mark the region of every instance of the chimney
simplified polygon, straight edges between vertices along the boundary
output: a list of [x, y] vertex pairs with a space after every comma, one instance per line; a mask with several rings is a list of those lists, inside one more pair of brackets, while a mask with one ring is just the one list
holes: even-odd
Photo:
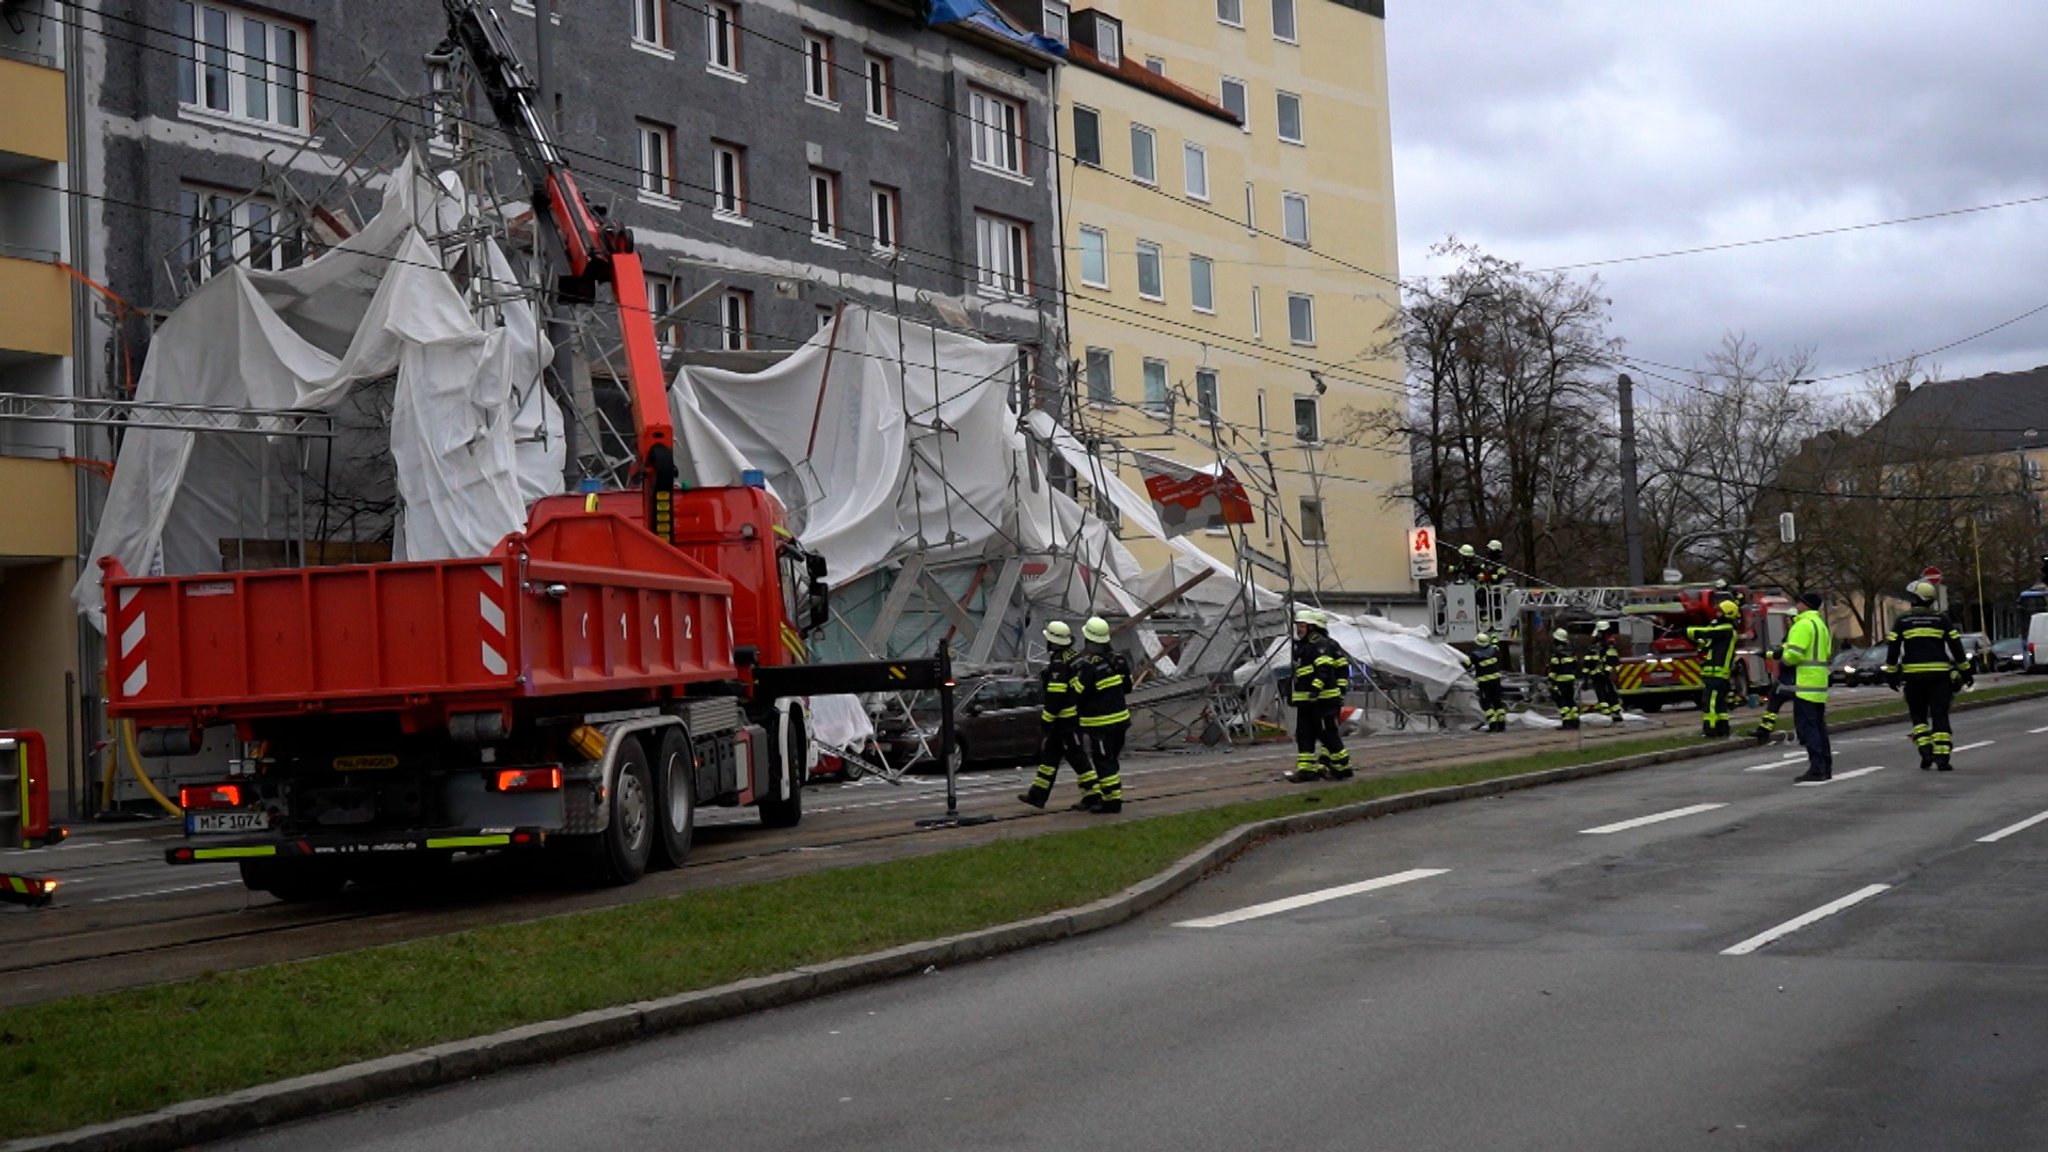
[[1901, 378], [1894, 383], [1894, 408], [1901, 406], [1906, 402], [1912, 391], [1912, 385], [1909, 378]]

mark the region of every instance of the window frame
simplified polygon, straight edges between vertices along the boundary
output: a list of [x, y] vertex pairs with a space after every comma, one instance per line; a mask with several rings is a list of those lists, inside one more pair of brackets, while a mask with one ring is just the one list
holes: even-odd
[[814, 242], [844, 247], [843, 217], [840, 187], [840, 174], [835, 171], [814, 166], [809, 169], [808, 187], [811, 219], [811, 238]]
[[[1273, 36], [1275, 40], [1290, 44], [1299, 44], [1299, 7], [1296, 0], [1272, 0], [1271, 11], [1273, 22]], [[1283, 9], [1287, 14], [1288, 30], [1284, 35], [1281, 30], [1281, 13]]]
[[1096, 40], [1095, 53], [1102, 63], [1112, 68], [1120, 68], [1123, 56], [1122, 26], [1117, 20], [1098, 18], [1096, 24]]
[[673, 322], [663, 324], [663, 318], [675, 307], [676, 285], [673, 276], [656, 273], [644, 273], [647, 294], [649, 319], [654, 328], [657, 342], [664, 356], [681, 347], [681, 325]]
[[[870, 122], [891, 127], [898, 125], [893, 57], [869, 51], [864, 56], [864, 96], [867, 116]], [[876, 103], [878, 74], [882, 109], [877, 112]]]
[[[1248, 133], [1252, 130], [1249, 112], [1249, 84], [1246, 80], [1232, 76], [1224, 75], [1219, 77], [1219, 104], [1239, 117], [1241, 131]], [[1227, 92], [1233, 86], [1239, 94], [1239, 107], [1232, 107], [1227, 97]]]
[[728, 0], [706, 0], [704, 9], [706, 17], [706, 69], [712, 73], [735, 79], [745, 79], [742, 51], [742, 29], [739, 5]]
[[[1071, 6], [1068, 0], [1041, 0], [1041, 28], [1044, 34], [1051, 38], [1065, 42], [1071, 39]], [[1058, 33], [1053, 32], [1054, 16], [1057, 12], [1059, 27]]]
[[[1203, 367], [1195, 371], [1195, 402], [1197, 420], [1211, 426], [1220, 426], [1222, 422], [1221, 416], [1220, 373], [1215, 368]], [[1204, 384], [1206, 380], [1208, 399], [1204, 402]]]
[[[179, 111], [188, 118], [218, 120], [301, 139], [312, 134], [311, 81], [311, 25], [301, 21], [216, 0], [177, 0], [173, 17], [181, 47], [177, 56]], [[205, 39], [208, 13], [219, 15], [221, 40], [217, 45]], [[250, 55], [247, 36], [251, 24], [263, 28], [260, 55]], [[208, 88], [208, 72], [216, 72], [223, 106], [215, 107]], [[290, 36], [289, 65], [274, 60], [288, 53], [277, 50], [280, 33]], [[263, 111], [254, 111], [251, 88], [261, 86]], [[290, 120], [282, 115], [289, 106]], [[208, 59], [217, 50], [217, 61]]]
[[[1112, 349], [1096, 346], [1089, 346], [1084, 349], [1083, 367], [1084, 391], [1088, 404], [1099, 406], [1113, 406], [1115, 402], [1114, 354]], [[1103, 369], [1099, 388], [1095, 369], [1099, 361]]]
[[[1075, 104], [1071, 109], [1075, 141], [1074, 154], [1078, 163], [1100, 168], [1104, 167], [1100, 111], [1092, 107]], [[1083, 154], [1081, 122], [1085, 113], [1090, 123], [1089, 139], [1092, 145], [1092, 157]]]
[[[1212, 315], [1216, 314], [1214, 260], [1209, 256], [1191, 253], [1189, 257], [1190, 285], [1190, 303], [1193, 310], [1199, 313]], [[1205, 296], [1208, 303], [1203, 303]], [[1202, 274], [1197, 275], [1198, 268]]]
[[[1276, 137], [1283, 143], [1305, 145], [1305, 109], [1300, 94], [1276, 89]], [[1295, 112], [1295, 135], [1290, 136], [1286, 134], [1284, 109], [1288, 101], [1292, 101]]]
[[[1141, 378], [1144, 391], [1141, 406], [1147, 412], [1163, 419], [1170, 417], [1172, 409], [1170, 366], [1167, 360], [1155, 357], [1144, 357], [1141, 362]], [[1155, 400], [1153, 384], [1153, 368], [1158, 370], [1158, 388]]]
[[[1184, 139], [1183, 146], [1184, 183], [1187, 198], [1203, 203], [1210, 202], [1210, 186], [1206, 146]], [[1199, 191], [1195, 186], [1195, 175], [1198, 170], [1201, 178]]]
[[[1293, 399], [1294, 437], [1298, 444], [1306, 446], [1316, 446], [1323, 443], [1320, 413], [1320, 397], [1313, 393], [1295, 393]], [[1313, 435], [1303, 436], [1303, 405], [1307, 405], [1309, 430]]]
[[[1141, 299], [1157, 303], [1165, 303], [1164, 282], [1164, 262], [1163, 247], [1156, 242], [1140, 239], [1136, 244], [1137, 277], [1138, 293]], [[1145, 286], [1148, 253], [1156, 287], [1155, 291], [1148, 293]]]
[[[673, 58], [673, 33], [669, 10], [670, 0], [633, 0], [632, 41], [634, 46]], [[643, 18], [651, 16], [653, 23], [650, 30]]]
[[1166, 61], [1161, 57], [1147, 55], [1144, 64], [1145, 69], [1155, 75], [1162, 77], [1166, 77]]
[[[976, 291], [983, 296], [1029, 299], [1033, 292], [1031, 224], [1002, 214], [978, 210], [975, 215], [977, 244]], [[996, 229], [1000, 229], [1002, 267], [991, 266], [991, 242]]]
[[[1132, 178], [1143, 185], [1158, 187], [1157, 132], [1148, 126], [1133, 121], [1131, 125]], [[1149, 174], [1141, 174], [1138, 169], [1140, 151], [1139, 142], [1141, 138], [1145, 141], [1143, 153], [1151, 170]]]
[[[746, 164], [746, 148], [739, 144], [714, 138], [712, 142], [713, 159], [712, 210], [715, 217], [732, 222], [748, 223], [748, 194]], [[725, 162], [730, 157], [732, 170], [728, 178]]]
[[[636, 190], [641, 198], [653, 198], [666, 205], [673, 205], [676, 186], [675, 147], [676, 138], [674, 126], [642, 118], [635, 118], [636, 146]], [[661, 150], [659, 171], [650, 167], [650, 140]], [[650, 177], [654, 177], [654, 186], [650, 186]]]
[[[1307, 347], [1315, 347], [1316, 341], [1315, 303], [1313, 294], [1289, 292], [1288, 297], [1288, 332], [1290, 344]], [[1296, 330], [1294, 305], [1297, 300], [1307, 305], [1305, 313], [1307, 320], [1307, 339], [1299, 338]]]
[[[973, 166], [982, 170], [1028, 181], [1025, 156], [1028, 137], [1028, 114], [1022, 102], [978, 86], [969, 86], [970, 155]], [[988, 111], [1001, 112], [1004, 123], [995, 123], [983, 114]], [[1003, 152], [1003, 157], [992, 157], [984, 154], [992, 150]]]
[[804, 88], [806, 101], [835, 110], [839, 109], [833, 39], [827, 34], [806, 28], [802, 33], [804, 70]]
[[[1283, 208], [1282, 229], [1282, 238], [1288, 242], [1305, 247], [1312, 246], [1309, 198], [1307, 194], [1294, 192], [1283, 191], [1282, 204]], [[1293, 220], [1288, 208], [1297, 203], [1300, 209], [1301, 234], [1297, 238], [1293, 233]]]
[[1262, 293], [1261, 286], [1254, 283], [1251, 287], [1250, 307], [1251, 319], [1250, 329], [1254, 341], [1263, 342], [1262, 315]]
[[[1243, 0], [1216, 0], [1216, 18], [1219, 23], [1235, 28], [1244, 28]], [[1236, 14], [1234, 19], [1225, 13], [1226, 5], [1233, 8]]]
[[728, 289], [721, 293], [719, 300], [719, 331], [720, 351], [751, 351], [753, 337], [752, 320], [752, 292], [740, 289]]
[[[1298, 500], [1298, 523], [1297, 536], [1304, 546], [1316, 547], [1328, 545], [1327, 511], [1323, 497], [1312, 495], [1299, 495]], [[1312, 515], [1318, 531], [1312, 536], [1309, 532], [1309, 522]]]
[[[870, 183], [871, 232], [870, 236], [873, 250], [880, 253], [894, 253], [901, 244], [901, 191], [898, 187], [877, 183]], [[886, 230], [887, 242], [883, 242]]]
[[[187, 232], [179, 247], [184, 253], [181, 271], [194, 284], [205, 283], [232, 263], [259, 270], [278, 271], [303, 264], [307, 254], [304, 238], [278, 232], [275, 226], [282, 214], [279, 205], [270, 199], [204, 184], [180, 182], [178, 215]], [[262, 262], [257, 258], [259, 235], [269, 238], [262, 245]], [[202, 241], [202, 230], [215, 232]], [[213, 211], [224, 211], [224, 216], [212, 215]]]
[[[1096, 226], [1083, 225], [1079, 229], [1078, 251], [1080, 255], [1078, 279], [1083, 286], [1096, 289], [1107, 290], [1111, 287], [1107, 230]], [[1101, 275], [1098, 279], [1090, 279], [1088, 275], [1088, 241], [1092, 238], [1098, 242], [1097, 256], [1099, 260]]]

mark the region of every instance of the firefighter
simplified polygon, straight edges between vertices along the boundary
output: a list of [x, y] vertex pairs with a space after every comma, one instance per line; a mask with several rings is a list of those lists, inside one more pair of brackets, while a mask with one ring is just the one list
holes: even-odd
[[1468, 544], [1459, 547], [1456, 561], [1453, 568], [1453, 580], [1460, 583], [1476, 580], [1480, 571], [1480, 565], [1476, 551], [1472, 545]]
[[1292, 783], [1310, 783], [1325, 779], [1345, 780], [1355, 775], [1338, 726], [1342, 700], [1349, 687], [1350, 657], [1328, 634], [1328, 615], [1318, 609], [1302, 608], [1295, 612], [1296, 638], [1293, 647], [1293, 676], [1290, 700], [1297, 712], [1297, 758], [1295, 770], [1284, 777]]
[[1749, 734], [1758, 744], [1768, 744], [1773, 740], [1776, 732], [1780, 710], [1794, 698], [1796, 683], [1795, 669], [1784, 657], [1783, 648], [1775, 648], [1765, 653], [1766, 657], [1776, 662], [1779, 667], [1765, 704], [1765, 712], [1758, 724]]
[[1493, 539], [1486, 544], [1484, 561], [1493, 573], [1493, 582], [1504, 586], [1512, 583], [1504, 557], [1504, 548], [1501, 540]]
[[1567, 630], [1560, 628], [1553, 635], [1554, 644], [1550, 658], [1548, 675], [1554, 702], [1558, 708], [1563, 729], [1578, 729], [1580, 725], [1578, 681], [1581, 667], [1581, 662], [1574, 649], [1572, 637]]
[[1736, 633], [1735, 621], [1739, 618], [1740, 608], [1735, 600], [1720, 600], [1716, 607], [1716, 619], [1711, 623], [1691, 626], [1686, 629], [1686, 636], [1700, 651], [1704, 693], [1701, 734], [1708, 739], [1730, 737], [1729, 712], [1732, 706], [1729, 698], [1730, 678], [1734, 656]]
[[1950, 702], [1956, 689], [1970, 686], [1974, 678], [1956, 625], [1932, 606], [1938, 592], [1931, 582], [1919, 579], [1906, 587], [1912, 610], [1897, 620], [1887, 635], [1887, 650], [1883, 673], [1887, 685], [1895, 690], [1903, 688], [1913, 724], [1912, 737], [1919, 753], [1921, 770], [1951, 771]]
[[1596, 711], [1614, 724], [1621, 723], [1623, 710], [1616, 683], [1616, 677], [1621, 665], [1621, 657], [1618, 641], [1618, 632], [1611, 621], [1597, 621], [1594, 628], [1595, 649], [1587, 656], [1590, 678], [1596, 697]]
[[1050, 796], [1062, 758], [1072, 766], [1082, 793], [1081, 805], [1089, 806], [1099, 802], [1097, 777], [1084, 749], [1078, 728], [1081, 681], [1074, 661], [1072, 629], [1064, 621], [1051, 621], [1041, 633], [1048, 646], [1047, 664], [1041, 672], [1041, 741], [1036, 775], [1029, 789], [1017, 797], [1020, 801], [1042, 810]]
[[1495, 645], [1495, 638], [1491, 633], [1481, 632], [1475, 637], [1473, 650], [1465, 661], [1474, 677], [1487, 731], [1497, 733], [1505, 731], [1506, 713], [1503, 690], [1503, 664], [1500, 651]]
[[1099, 813], [1112, 814], [1122, 810], [1120, 756], [1131, 720], [1126, 701], [1131, 672], [1126, 658], [1112, 647], [1110, 628], [1104, 619], [1096, 615], [1085, 622], [1083, 630], [1084, 649], [1076, 664], [1080, 687], [1078, 725], [1096, 775], [1095, 793], [1083, 797], [1082, 806]]

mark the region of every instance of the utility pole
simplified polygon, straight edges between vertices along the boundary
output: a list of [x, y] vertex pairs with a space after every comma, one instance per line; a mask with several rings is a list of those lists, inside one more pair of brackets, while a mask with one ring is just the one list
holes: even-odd
[[1638, 491], [1636, 445], [1633, 409], [1633, 383], [1629, 374], [1623, 373], [1617, 376], [1620, 429], [1620, 461], [1623, 521], [1629, 584], [1638, 586], [1644, 582], [1644, 572]]

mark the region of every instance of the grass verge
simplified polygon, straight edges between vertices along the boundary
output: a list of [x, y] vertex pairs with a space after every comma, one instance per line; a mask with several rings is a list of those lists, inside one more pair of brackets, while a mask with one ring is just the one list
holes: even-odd
[[[1271, 799], [982, 845], [933, 856], [842, 869], [227, 974], [167, 985], [0, 1010], [0, 1139], [62, 1131], [358, 1061], [542, 1021], [1029, 918], [1103, 898], [1150, 876], [1238, 825], [1357, 801], [1695, 745], [1696, 735], [1672, 734], [1348, 782]], [[2015, 685], [1970, 693], [1972, 701], [2048, 694], [2048, 686]], [[1841, 710], [1835, 722], [1898, 714], [1902, 706], [1889, 702]]]

